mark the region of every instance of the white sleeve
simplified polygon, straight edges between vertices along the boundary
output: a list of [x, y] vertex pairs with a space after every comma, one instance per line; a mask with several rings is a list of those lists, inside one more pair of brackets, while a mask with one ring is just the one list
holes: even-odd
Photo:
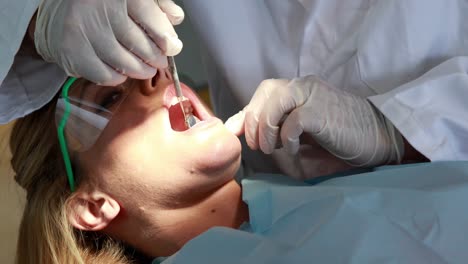
[[413, 147], [432, 161], [449, 160], [468, 160], [468, 57], [454, 57], [437, 66], [422, 76], [389, 92], [368, 98], [396, 127]]
[[16, 118], [21, 117], [39, 108], [49, 101], [58, 89], [65, 78], [65, 74], [56, 66], [45, 62], [38, 58], [25, 54], [21, 54], [20, 49], [21, 44], [26, 32], [30, 21], [39, 4], [40, 0], [0, 0], [0, 96], [0, 123], [6, 123]]
[[3, 81], [12, 65], [14, 57], [18, 51], [30, 21], [39, 4], [39, 0], [17, 0], [13, 1], [9, 0], [0, 0], [0, 51], [1, 49], [0, 58], [0, 85]]
[[64, 71], [54, 64], [45, 62], [41, 58], [32, 56], [27, 54], [22, 54], [21, 51], [15, 56], [14, 63], [0, 87], [0, 123], [7, 123], [17, 118], [22, 117], [38, 109], [43, 106], [53, 98], [63, 84], [67, 77]]

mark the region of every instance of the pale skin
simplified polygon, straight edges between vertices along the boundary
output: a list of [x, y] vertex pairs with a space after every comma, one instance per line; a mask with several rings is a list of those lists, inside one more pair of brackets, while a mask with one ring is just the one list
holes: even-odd
[[162, 73], [149, 80], [133, 82], [134, 87], [114, 115], [92, 148], [78, 155], [80, 171], [87, 179], [76, 192], [70, 204], [69, 220], [75, 228], [90, 231], [99, 231], [130, 244], [150, 256], [165, 256], [173, 254], [182, 247], [185, 243], [213, 226], [222, 226], [237, 228], [248, 219], [248, 210], [246, 204], [242, 202], [241, 188], [233, 179], [240, 164], [241, 145], [237, 137], [227, 130], [221, 121], [213, 116], [209, 111], [185, 85], [184, 93], [190, 100], [202, 122], [189, 130], [178, 132], [171, 128], [168, 111], [173, 94], [168, 76]]

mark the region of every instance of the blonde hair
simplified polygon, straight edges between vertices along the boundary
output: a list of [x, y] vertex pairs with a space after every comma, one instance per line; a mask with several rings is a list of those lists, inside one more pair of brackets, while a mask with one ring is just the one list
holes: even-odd
[[27, 191], [27, 200], [21, 223], [17, 247], [16, 263], [21, 264], [37, 263], [41, 264], [60, 263], [130, 263], [129, 259], [125, 257], [121, 246], [108, 237], [97, 233], [88, 233], [75, 230], [68, 221], [67, 212], [69, 202], [73, 194], [70, 192], [60, 151], [54, 122], [55, 104], [56, 100], [52, 100], [52, 102], [33, 113], [17, 121], [14, 126], [10, 140], [10, 147], [13, 155], [11, 163], [16, 175], [14, 180]]

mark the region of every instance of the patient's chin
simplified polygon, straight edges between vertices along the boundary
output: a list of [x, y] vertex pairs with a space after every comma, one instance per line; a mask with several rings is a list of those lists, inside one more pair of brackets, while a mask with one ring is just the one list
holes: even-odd
[[237, 137], [231, 134], [226, 134], [226, 133], [214, 140], [208, 143], [194, 160], [196, 168], [199, 172], [209, 176], [217, 177], [221, 174], [235, 174], [240, 165], [241, 151], [241, 144]]

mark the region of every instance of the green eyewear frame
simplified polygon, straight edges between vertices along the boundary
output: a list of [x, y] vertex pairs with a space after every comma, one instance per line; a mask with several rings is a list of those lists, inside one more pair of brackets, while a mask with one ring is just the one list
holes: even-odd
[[64, 114], [59, 123], [57, 130], [60, 147], [65, 165], [68, 180], [71, 192], [75, 192], [75, 180], [72, 168], [71, 161], [64, 132], [71, 110], [69, 96], [68, 98], [68, 93], [71, 86], [78, 78], [73, 77], [68, 78], [63, 87], [61, 95], [65, 102], [65, 109]]

